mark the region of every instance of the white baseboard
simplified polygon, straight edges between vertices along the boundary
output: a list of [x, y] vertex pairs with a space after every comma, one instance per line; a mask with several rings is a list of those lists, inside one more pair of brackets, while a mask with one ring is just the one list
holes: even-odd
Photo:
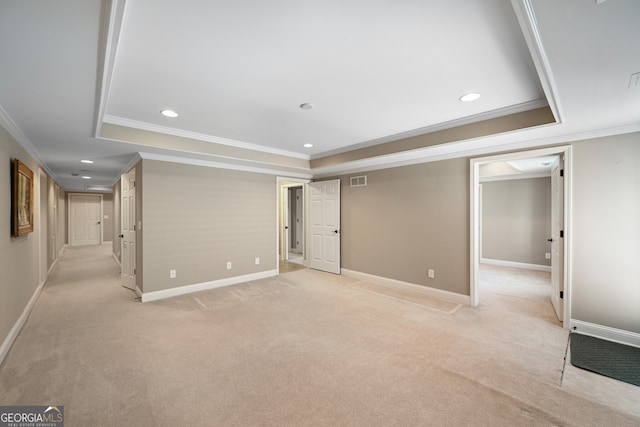
[[405, 290], [409, 289], [427, 296], [456, 304], [470, 305], [470, 296], [451, 292], [416, 284], [364, 273], [341, 268], [341, 273], [345, 275], [363, 280], [370, 281], [377, 284]]
[[571, 319], [570, 324], [570, 328], [576, 332], [586, 335], [588, 335], [607, 340], [636, 347], [640, 347], [640, 334], [632, 332], [600, 325], [582, 321]]
[[40, 295], [45, 282], [44, 282], [38, 286], [21, 314], [0, 347], [0, 364], [3, 362], [10, 349], [25, 323], [32, 309]]
[[[48, 278], [49, 275], [54, 267], [58, 261], [58, 258], [55, 258], [48, 270], [47, 271], [47, 279], [46, 277], [45, 281], [45, 283]], [[43, 283], [39, 285], [41, 286], [44, 285], [44, 281]]]
[[117, 257], [115, 253], [112, 252], [112, 255], [117, 265], [121, 267], [121, 265], [120, 261]]
[[262, 272], [256, 273], [241, 276], [237, 276], [219, 280], [183, 286], [152, 292], [141, 293], [141, 299], [142, 303], [163, 299], [216, 288], [233, 285], [250, 281], [262, 279], [275, 276], [277, 275], [277, 270], [270, 270]]
[[484, 264], [502, 266], [507, 267], [524, 269], [551, 272], [551, 266], [540, 265], [534, 264], [524, 263], [509, 261], [497, 260], [493, 259], [481, 258], [480, 260], [480, 264]]

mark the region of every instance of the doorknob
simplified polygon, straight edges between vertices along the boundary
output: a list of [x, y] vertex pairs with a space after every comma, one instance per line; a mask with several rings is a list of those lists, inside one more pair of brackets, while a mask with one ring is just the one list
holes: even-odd
[[554, 239], [550, 238], [546, 240], [549, 242], [552, 242], [553, 240]]
[[118, 236], [121, 238], [122, 238], [125, 236], [122, 234]]
[[334, 233], [338, 234], [339, 232], [339, 230], [334, 230]]

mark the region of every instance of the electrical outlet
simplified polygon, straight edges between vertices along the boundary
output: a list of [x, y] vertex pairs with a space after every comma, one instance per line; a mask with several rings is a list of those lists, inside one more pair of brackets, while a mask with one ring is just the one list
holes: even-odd
[[227, 269], [230, 269], [228, 270], [232, 269], [232, 262], [227, 262]]
[[428, 274], [428, 278], [433, 278], [435, 277], [435, 273], [433, 269], [428, 269], [427, 276]]
[[173, 279], [174, 278], [176, 278], [176, 271], [177, 270], [173, 269], [169, 271], [169, 277]]
[[255, 265], [259, 265], [260, 263], [260, 259], [261, 258], [257, 257], [255, 259]]
[[545, 253], [545, 259], [551, 259], [551, 254], [549, 253]]

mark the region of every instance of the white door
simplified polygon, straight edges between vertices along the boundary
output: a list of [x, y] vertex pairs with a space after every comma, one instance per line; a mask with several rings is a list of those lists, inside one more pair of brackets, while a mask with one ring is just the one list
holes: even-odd
[[132, 290], [136, 290], [136, 229], [135, 176], [135, 169], [121, 176], [121, 271], [122, 285]]
[[310, 267], [316, 269], [340, 275], [340, 180], [331, 180], [310, 183], [310, 222], [311, 226], [310, 233]]
[[70, 195], [70, 207], [71, 237], [70, 242], [71, 246], [92, 245], [96, 245], [101, 243], [101, 229], [102, 231], [101, 218], [102, 212], [100, 195]]
[[564, 218], [564, 193], [562, 173], [563, 165], [561, 157], [558, 157], [552, 165], [551, 184], [551, 266], [552, 270], [551, 274], [552, 290], [551, 300], [558, 319], [563, 322], [563, 309], [564, 301], [563, 297], [564, 289], [564, 273], [563, 269], [564, 261], [564, 244], [563, 240]]

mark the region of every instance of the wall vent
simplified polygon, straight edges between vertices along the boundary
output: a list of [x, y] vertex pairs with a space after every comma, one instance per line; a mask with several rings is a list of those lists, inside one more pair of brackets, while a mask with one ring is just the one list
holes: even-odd
[[367, 184], [367, 177], [368, 176], [364, 175], [363, 176], [359, 176], [351, 177], [350, 180], [350, 187], [359, 187], [366, 186]]

